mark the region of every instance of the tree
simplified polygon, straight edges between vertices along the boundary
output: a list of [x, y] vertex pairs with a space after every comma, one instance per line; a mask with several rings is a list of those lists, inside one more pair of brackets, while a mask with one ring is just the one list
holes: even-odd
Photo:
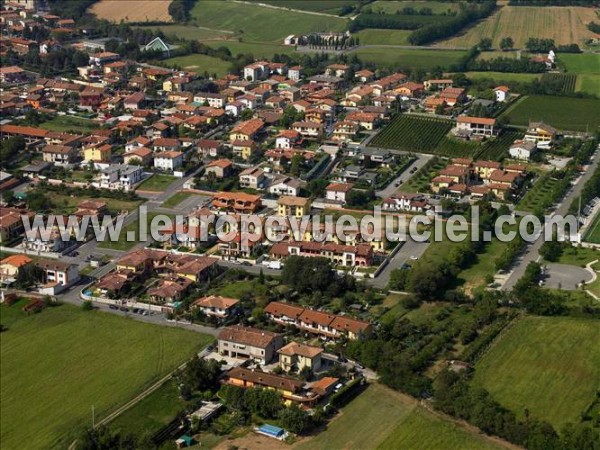
[[505, 37], [501, 39], [500, 44], [499, 44], [502, 51], [505, 51], [512, 50], [514, 46], [514, 42], [512, 38], [510, 37]]
[[561, 255], [563, 251], [563, 245], [559, 242], [553, 239], [553, 240], [545, 242], [540, 248], [539, 253], [544, 259], [548, 261], [553, 262], [557, 261]]
[[303, 410], [297, 405], [293, 405], [282, 410], [279, 416], [282, 427], [294, 433], [300, 434], [310, 429], [312, 424], [311, 419], [307, 412]]
[[52, 208], [52, 203], [50, 199], [43, 193], [39, 190], [35, 190], [27, 193], [26, 201], [29, 209], [35, 211], [41, 212]]
[[478, 45], [478, 48], [482, 51], [487, 51], [491, 50], [492, 46], [492, 40], [489, 38], [485, 38], [481, 39]]
[[16, 276], [15, 286], [20, 289], [25, 289], [30, 288], [43, 281], [44, 271], [40, 267], [33, 263], [29, 263], [22, 266], [18, 269], [17, 278]]
[[94, 309], [93, 304], [91, 301], [87, 300], [82, 303], [81, 308], [84, 311], [90, 311]]
[[105, 426], [101, 426], [93, 429], [88, 429], [80, 435], [76, 442], [75, 448], [78, 450], [133, 450], [137, 448], [136, 438], [132, 435], [122, 435], [119, 433], [113, 433]]
[[14, 202], [15, 198], [15, 196], [14, 191], [10, 190], [5, 190], [1, 195], [3, 202], [4, 202], [8, 205], [12, 204]]
[[335, 282], [337, 277], [331, 266], [331, 262], [328, 259], [320, 257], [310, 257], [292, 256], [287, 259], [282, 271], [281, 278], [284, 284], [301, 293], [314, 292], [323, 292], [328, 290]]
[[393, 290], [404, 291], [406, 288], [410, 273], [409, 270], [401, 269], [395, 269], [391, 272], [388, 287]]
[[304, 160], [303, 156], [299, 154], [296, 154], [292, 157], [289, 171], [292, 176], [298, 177], [300, 174], [302, 164]]

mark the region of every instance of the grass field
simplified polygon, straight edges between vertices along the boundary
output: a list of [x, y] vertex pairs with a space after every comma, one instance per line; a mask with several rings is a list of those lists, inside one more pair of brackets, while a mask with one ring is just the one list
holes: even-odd
[[171, 208], [177, 206], [182, 202], [188, 198], [193, 194], [189, 192], [177, 192], [172, 196], [165, 201], [163, 202], [162, 206], [166, 208]]
[[213, 48], [217, 49], [221, 47], [225, 47], [229, 49], [232, 55], [244, 54], [248, 53], [253, 55], [256, 58], [272, 58], [274, 54], [298, 55], [294, 48], [295, 47], [277, 44], [256, 42], [240, 42], [233, 40], [208, 40], [203, 43]]
[[511, 124], [516, 125], [527, 126], [530, 121], [543, 121], [561, 130], [583, 131], [596, 132], [600, 126], [600, 115], [596, 113], [600, 108], [600, 100], [596, 99], [582, 98], [570, 98], [550, 96], [527, 96], [510, 107], [503, 115], [508, 117]]
[[360, 45], [409, 45], [408, 38], [412, 32], [408, 30], [399, 30], [377, 29], [363, 29], [354, 35], [360, 39]]
[[573, 54], [568, 54], [560, 54], [559, 61], [560, 63], [564, 64], [568, 72], [577, 74], [596, 73], [600, 73], [600, 54], [595, 53]]
[[[124, 251], [130, 250], [133, 247], [140, 242], [138, 235], [140, 227], [140, 222], [139, 218], [123, 227], [117, 241], [110, 241], [107, 234], [106, 240], [98, 243], [98, 247]], [[151, 212], [147, 214], [146, 220], [148, 233], [149, 236], [152, 221], [155, 217], [163, 213]], [[134, 232], [134, 239], [128, 239], [128, 232]]]
[[21, 311], [19, 302], [11, 307], [0, 306], [2, 323], [7, 329], [2, 335], [0, 350], [1, 358], [0, 434], [3, 448], [23, 448], [25, 441], [27, 449], [52, 448], [67, 448], [75, 433], [91, 423], [91, 406], [94, 405], [97, 419], [101, 418], [136, 395], [155, 380], [172, 370], [209, 342], [211, 337], [178, 329], [146, 324], [100, 312], [85, 312], [71, 305], [49, 308], [38, 314], [27, 316]]
[[577, 75], [576, 92], [582, 92], [598, 96], [600, 96], [600, 73], [596, 74], [581, 74]]
[[527, 317], [514, 324], [476, 365], [474, 383], [487, 389], [498, 402], [514, 411], [522, 419], [526, 407], [533, 417], [550, 422], [555, 428], [560, 429], [567, 422], [578, 422], [582, 411], [594, 398], [600, 376], [600, 346], [596, 345], [598, 340], [598, 321], [594, 319], [585, 319], [562, 317]]
[[205, 71], [212, 75], [214, 72], [219, 78], [230, 72], [231, 67], [231, 63], [215, 57], [199, 54], [190, 54], [192, 55], [181, 56], [167, 59], [162, 61], [162, 63], [172, 67], [177, 66], [183, 69], [199, 73], [204, 73]]
[[328, 425], [327, 429], [316, 436], [300, 443], [297, 450], [306, 450], [318, 448], [337, 449], [393, 449], [402, 448], [435, 450], [470, 449], [489, 449], [496, 448], [480, 437], [467, 432], [450, 423], [444, 422], [418, 406], [413, 400], [378, 384], [373, 384], [344, 408], [339, 415]]
[[100, 0], [91, 7], [90, 12], [94, 14], [99, 18], [111, 21], [118, 22], [122, 20], [126, 22], [144, 22], [153, 21], [170, 22], [172, 19], [168, 12], [168, 7], [172, 0]]
[[39, 125], [39, 127], [52, 131], [63, 132], [67, 132], [86, 133], [96, 129], [100, 128], [98, 123], [88, 119], [70, 116], [55, 116], [50, 120]]
[[137, 190], [146, 191], [154, 191], [159, 192], [163, 191], [172, 183], [179, 178], [173, 176], [162, 174], [154, 174], [141, 183], [137, 188]]
[[369, 5], [372, 9], [374, 13], [383, 12], [387, 14], [393, 14], [406, 7], [411, 7], [417, 10], [424, 8], [428, 8], [432, 10], [433, 14], [441, 14], [448, 11], [458, 11], [458, 2], [454, 3], [447, 2], [427, 1], [405, 1], [385, 0], [383, 1], [379, 0]]
[[346, 5], [356, 5], [357, 1], [353, 0], [249, 0], [259, 3], [263, 3], [274, 6], [292, 9], [331, 14], [338, 14], [341, 8]]
[[224, 30], [215, 30], [197, 26], [177, 24], [170, 25], [150, 26], [136, 26], [136, 28], [155, 30], [160, 29], [166, 36], [175, 35], [180, 38], [194, 40], [198, 40], [202, 41], [210, 39], [217, 39], [230, 37], [235, 33]]
[[109, 211], [112, 213], [118, 213], [123, 210], [132, 211], [142, 203], [141, 199], [137, 201], [110, 198], [104, 197], [93, 197], [63, 195], [52, 191], [51, 199], [57, 210], [54, 212], [59, 212], [63, 214], [70, 214], [74, 213], [78, 204], [85, 200], [91, 200], [104, 201], [107, 203]]
[[[597, 214], [597, 215], [594, 221], [590, 227], [586, 235], [585, 240], [586, 242], [597, 243], [595, 244], [600, 244], [600, 214]], [[600, 259], [600, 254], [599, 257]]]
[[214, 29], [233, 31], [246, 41], [281, 42], [283, 38], [291, 34], [299, 34], [314, 31], [344, 31], [347, 27], [348, 19], [326, 16], [320, 16], [299, 12], [283, 11], [271, 8], [231, 2], [204, 0], [197, 0], [191, 12], [192, 22], [196, 25]]
[[497, 12], [464, 33], [438, 43], [439, 47], [453, 48], [458, 47], [471, 47], [477, 44], [483, 37], [492, 39], [494, 48], [499, 48], [500, 39], [509, 36], [515, 41], [515, 48], [523, 48], [527, 40], [531, 37], [555, 39], [556, 45], [574, 43], [582, 44], [585, 40], [592, 37], [593, 33], [587, 29], [587, 23], [598, 19], [593, 8], [573, 7], [519, 7], [503, 6]]
[[396, 66], [409, 69], [419, 68], [427, 70], [439, 66], [443, 68], [447, 68], [452, 64], [456, 63], [465, 53], [464, 51], [442, 50], [409, 49], [389, 48], [362, 48], [348, 54], [356, 54], [361, 60], [384, 66]]

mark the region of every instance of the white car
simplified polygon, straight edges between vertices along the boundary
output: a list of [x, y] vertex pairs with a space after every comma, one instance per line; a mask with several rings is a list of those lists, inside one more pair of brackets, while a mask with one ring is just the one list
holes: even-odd
[[409, 257], [411, 258], [409, 259], [413, 260], [417, 260], [420, 258], [417, 256], [413, 255]]

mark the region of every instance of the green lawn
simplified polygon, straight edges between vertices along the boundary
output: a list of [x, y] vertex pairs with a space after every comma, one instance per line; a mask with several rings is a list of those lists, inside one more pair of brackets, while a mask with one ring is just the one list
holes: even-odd
[[187, 192], [177, 192], [172, 196], [165, 201], [163, 202], [162, 206], [166, 208], [170, 208], [178, 206], [179, 204], [194, 194]]
[[566, 264], [574, 265], [582, 267], [591, 262], [597, 259], [600, 259], [600, 252], [597, 250], [589, 248], [580, 248], [572, 246], [567, 246], [563, 251], [557, 262], [559, 263]]
[[600, 54], [595, 53], [573, 54], [564, 53], [559, 55], [558, 61], [564, 64], [568, 72], [577, 74], [596, 73], [596, 74], [600, 73]]
[[137, 201], [102, 197], [93, 197], [78, 196], [78, 197], [60, 194], [52, 191], [51, 200], [54, 205], [61, 210], [60, 213], [69, 214], [75, 212], [77, 205], [83, 201], [87, 200], [104, 201], [107, 203], [109, 211], [112, 213], [117, 213], [123, 210], [132, 211], [142, 203], [141, 199]]
[[177, 387], [173, 381], [168, 381], [147, 397], [130, 409], [126, 411], [110, 423], [110, 430], [117, 431], [126, 434], [132, 433], [141, 438], [146, 435], [151, 434], [157, 431], [176, 417], [178, 412], [182, 410], [187, 406], [185, 401], [181, 398]]
[[231, 37], [233, 33], [222, 30], [217, 30], [205, 28], [201, 28], [197, 26], [176, 24], [171, 25], [151, 26], [136, 26], [135, 28], [154, 30], [160, 29], [166, 36], [174, 35], [180, 38], [192, 40], [199, 40], [203, 41], [207, 39], [215, 39]]
[[52, 131], [63, 132], [67, 132], [86, 133], [100, 128], [98, 123], [88, 119], [70, 116], [56, 116], [50, 120], [39, 125], [39, 127]]
[[586, 241], [589, 242], [593, 243], [600, 244], [600, 214], [597, 214], [597, 215], [594, 221], [590, 227], [585, 238]]
[[373, 384], [341, 410], [328, 426], [326, 430], [303, 442], [298, 446], [298, 450], [321, 449], [335, 450], [340, 449], [398, 449], [402, 448], [436, 450], [482, 449], [495, 448], [478, 436], [467, 432], [450, 423], [444, 422], [418, 406], [413, 400], [378, 384]]
[[487, 243], [484, 251], [476, 256], [476, 262], [474, 262], [472, 266], [460, 272], [457, 277], [463, 283], [465, 288], [473, 288], [484, 285], [486, 284], [485, 280], [487, 276], [493, 276], [496, 271], [495, 263], [497, 258], [503, 251], [504, 247], [507, 243], [502, 242], [497, 239], [493, 239], [491, 242]]
[[522, 419], [526, 408], [533, 417], [550, 422], [555, 428], [560, 429], [568, 422], [578, 422], [581, 413], [593, 399], [597, 390], [600, 377], [600, 346], [596, 345], [600, 336], [598, 321], [594, 319], [584, 319], [564, 317], [526, 317], [513, 325], [476, 365], [474, 384], [485, 387], [499, 403], [513, 410]]
[[354, 0], [249, 0], [257, 2], [285, 8], [295, 9], [333, 14], [338, 14], [342, 6], [347, 5], [354, 5], [358, 2]]
[[216, 49], [223, 47], [228, 48], [233, 55], [244, 54], [250, 53], [256, 58], [268, 58], [270, 59], [276, 54], [298, 55], [293, 46], [287, 46], [273, 43], [251, 42], [246, 41], [240, 42], [233, 40], [208, 40], [203, 42], [209, 46]]
[[223, 76], [230, 72], [231, 67], [231, 63], [215, 57], [199, 54], [193, 54], [189, 55], [171, 58], [161, 61], [169, 66], [177, 66], [189, 71], [200, 73], [208, 72], [210, 74], [216, 74], [218, 78]]
[[424, 450], [441, 449], [480, 450], [495, 449], [501, 448], [491, 443], [481, 436], [475, 435], [464, 430], [451, 423], [442, 421], [421, 408], [414, 410], [405, 420], [401, 421], [387, 438], [377, 447], [379, 450], [406, 449], [416, 450], [420, 449]]
[[95, 406], [96, 418], [100, 419], [135, 396], [154, 381], [175, 368], [211, 341], [212, 337], [179, 329], [147, 324], [100, 312], [85, 312], [71, 305], [50, 308], [27, 317], [21, 310], [23, 303], [19, 302], [11, 307], [0, 306], [1, 322], [7, 329], [2, 335], [0, 350], [1, 357], [0, 436], [3, 448], [67, 448], [77, 433], [91, 422], [91, 406]]
[[160, 192], [165, 190], [173, 182], [178, 179], [177, 177], [168, 175], [160, 174], [154, 174], [148, 178], [140, 184], [137, 188], [137, 190], [144, 191], [153, 191]]
[[377, 29], [364, 29], [355, 34], [360, 40], [360, 45], [409, 45], [408, 38], [413, 31], [407, 30], [399, 30]]
[[252, 293], [254, 290], [254, 280], [243, 280], [229, 283], [221, 287], [216, 290], [216, 294], [226, 297], [235, 298], [241, 298], [243, 295]]
[[600, 96], [600, 73], [595, 74], [581, 74], [577, 75], [576, 92], [583, 92], [594, 95]]
[[419, 10], [422, 8], [430, 8], [434, 14], [441, 14], [449, 10], [454, 11], [458, 11], [458, 2], [454, 3], [453, 2], [423, 1], [409, 1], [383, 0], [379, 0], [369, 5], [375, 13], [381, 11], [387, 14], [393, 14], [405, 7], [410, 7]]
[[506, 111], [503, 116], [507, 116], [512, 124], [517, 125], [527, 126], [530, 121], [543, 121], [561, 130], [586, 131], [593, 132], [597, 130], [600, 125], [600, 116], [597, 112], [600, 108], [600, 100], [596, 99], [580, 98], [571, 98], [552, 96], [527, 96]]
[[465, 51], [441, 50], [408, 49], [388, 48], [363, 48], [350, 53], [351, 54], [356, 54], [361, 60], [385, 66], [398, 66], [404, 68], [419, 68], [427, 70], [439, 66], [443, 68], [447, 68], [452, 64], [457, 62], [461, 57], [465, 55]]
[[233, 31], [245, 41], [281, 42], [283, 38], [291, 34], [300, 34], [315, 31], [343, 31], [347, 28], [348, 20], [341, 18], [308, 14], [300, 12], [283, 11], [271, 8], [238, 3], [207, 0], [198, 0], [191, 11], [192, 24], [214, 29]]

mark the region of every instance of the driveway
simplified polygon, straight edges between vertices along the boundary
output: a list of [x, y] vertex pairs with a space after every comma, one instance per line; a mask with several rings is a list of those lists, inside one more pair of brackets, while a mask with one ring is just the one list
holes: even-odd
[[[425, 165], [434, 155], [416, 154], [417, 159], [409, 166], [396, 178], [390, 182], [387, 187], [382, 190], [376, 192], [376, 195], [381, 198], [386, 198], [391, 196], [397, 191], [402, 189], [402, 184], [406, 183], [409, 179], [413, 177], [415, 173]], [[411, 173], [411, 170], [414, 168], [418, 169]], [[400, 187], [395, 185], [400, 184]]]
[[389, 281], [391, 273], [393, 270], [401, 268], [404, 264], [411, 260], [411, 257], [415, 257], [420, 258], [424, 253], [430, 244], [429, 242], [416, 242], [409, 238], [403, 243], [401, 248], [377, 277], [373, 279], [369, 279], [368, 282], [372, 284], [375, 288], [381, 289], [385, 289]]

